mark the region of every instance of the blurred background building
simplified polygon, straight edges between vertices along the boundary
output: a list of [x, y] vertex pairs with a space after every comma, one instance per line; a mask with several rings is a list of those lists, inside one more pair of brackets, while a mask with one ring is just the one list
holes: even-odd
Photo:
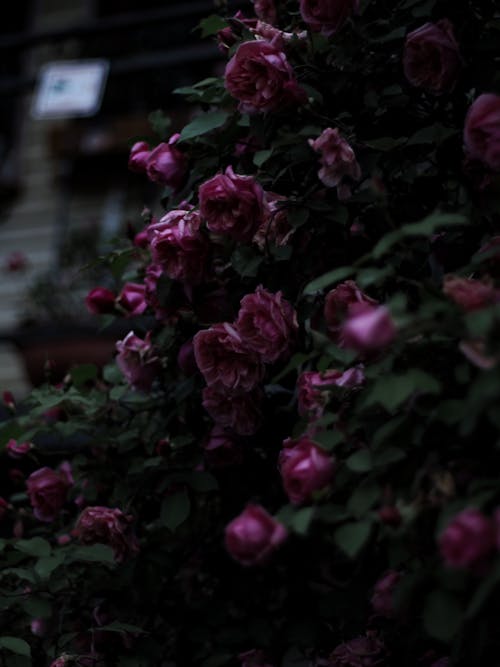
[[[0, 25], [0, 256], [0, 391], [9, 390], [17, 396], [24, 396], [30, 384], [17, 347], [31, 337], [43, 348], [45, 336], [55, 329], [63, 346], [63, 330], [73, 313], [57, 312], [61, 290], [67, 289], [63, 300], [76, 296], [76, 313], [85, 311], [80, 294], [72, 295], [72, 278], [68, 279], [64, 268], [102, 250], [111, 236], [124, 232], [127, 223], [140, 224], [141, 204], [153, 202], [159, 195], [158, 189], [127, 170], [127, 158], [132, 139], [152, 136], [148, 115], [159, 108], [173, 117], [172, 132], [185, 123], [191, 110], [182, 107], [172, 90], [207, 77], [221, 67], [219, 51], [211, 40], [201, 40], [196, 27], [200, 19], [214, 12], [214, 0], [17, 0], [9, 5], [8, 19]], [[46, 62], [100, 58], [109, 62], [109, 73], [99, 112], [90, 118], [34, 119], [32, 109], [40, 70]], [[234, 3], [234, 10], [246, 3]]]

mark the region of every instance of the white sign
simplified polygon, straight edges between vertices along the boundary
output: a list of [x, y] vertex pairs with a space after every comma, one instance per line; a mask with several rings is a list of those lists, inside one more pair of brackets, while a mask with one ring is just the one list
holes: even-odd
[[37, 119], [84, 117], [92, 116], [99, 112], [109, 68], [108, 60], [76, 60], [52, 62], [43, 65], [39, 72], [38, 85], [33, 101], [32, 114]]

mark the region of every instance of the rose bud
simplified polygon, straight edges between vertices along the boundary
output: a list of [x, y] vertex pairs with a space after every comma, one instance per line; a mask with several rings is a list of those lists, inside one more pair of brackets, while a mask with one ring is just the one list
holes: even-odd
[[481, 162], [494, 171], [500, 170], [500, 96], [492, 94], [483, 94], [477, 98], [471, 106], [466, 117], [464, 129], [464, 144], [469, 157]]
[[15, 412], [16, 406], [15, 400], [13, 394], [9, 391], [4, 391], [2, 397], [3, 402], [6, 408], [8, 408], [11, 412]]
[[326, 295], [324, 307], [324, 315], [329, 335], [333, 340], [337, 341], [339, 336], [342, 322], [346, 317], [359, 307], [359, 303], [365, 306], [374, 306], [379, 303], [365, 294], [364, 294], [354, 281], [349, 280], [340, 284]]
[[384, 306], [373, 307], [367, 308], [363, 307], [360, 312], [349, 317], [342, 326], [341, 335], [341, 344], [347, 348], [352, 349], [360, 353], [373, 352], [380, 350], [390, 345], [397, 335], [397, 331], [394, 322], [388, 309]]
[[263, 507], [251, 504], [237, 517], [226, 526], [225, 533], [225, 545], [228, 552], [232, 557], [244, 566], [250, 566], [262, 564], [268, 561], [273, 552], [287, 539], [287, 531], [285, 527], [274, 519]]
[[312, 502], [316, 493], [325, 489], [332, 483], [335, 472], [335, 463], [333, 458], [305, 436], [296, 441], [289, 439], [284, 441], [284, 449], [280, 452], [279, 465], [285, 491], [291, 503], [297, 505]]
[[200, 214], [205, 221], [209, 230], [215, 233], [226, 235], [236, 240], [245, 241], [250, 241], [257, 229], [264, 219], [266, 211], [266, 204], [263, 189], [253, 177], [235, 174], [233, 170], [229, 165], [224, 174], [218, 174], [202, 184], [199, 189]]
[[375, 637], [367, 635], [355, 638], [338, 646], [329, 657], [329, 667], [381, 667], [386, 664], [386, 659], [387, 654], [385, 646], [382, 642]]
[[465, 311], [474, 311], [488, 306], [500, 301], [500, 294], [491, 283], [451, 275], [447, 275], [444, 280], [443, 293], [458, 305]]
[[175, 146], [181, 134], [175, 134], [170, 138], [168, 143], [161, 143], [152, 150], [147, 160], [146, 167], [147, 176], [152, 181], [159, 184], [171, 187], [174, 191], [178, 191], [184, 183], [187, 171], [187, 157]]
[[156, 350], [151, 341], [151, 332], [148, 332], [144, 340], [138, 337], [131, 331], [123, 340], [116, 343], [116, 348], [118, 352], [116, 359], [117, 365], [123, 374], [128, 383], [137, 389], [144, 391], [149, 391], [154, 381], [161, 369], [161, 364]]
[[73, 485], [73, 481], [68, 463], [61, 465], [58, 471], [44, 467], [32, 473], [26, 481], [27, 493], [34, 512], [35, 517], [39, 520], [45, 522], [51, 522], [56, 518], [64, 505], [66, 501], [68, 490]]
[[143, 141], [135, 143], [131, 149], [127, 167], [132, 171], [140, 173], [146, 171], [147, 162], [150, 156], [150, 152], [149, 144]]
[[33, 444], [29, 442], [18, 443], [15, 439], [10, 439], [6, 446], [6, 450], [9, 457], [13, 459], [19, 459], [23, 457], [33, 449]]
[[224, 54], [227, 54], [231, 47], [235, 45], [238, 41], [240, 36], [243, 31], [243, 26], [249, 30], [256, 27], [257, 23], [257, 19], [248, 19], [239, 9], [232, 18], [228, 19], [229, 25], [217, 32], [218, 49]]
[[139, 547], [137, 539], [133, 533], [131, 527], [132, 518], [124, 514], [120, 509], [100, 506], [86, 507], [78, 518], [74, 531], [80, 542], [87, 545], [98, 543], [108, 545], [113, 549], [115, 560], [121, 562], [130, 555], [139, 551]]
[[397, 507], [390, 505], [385, 505], [378, 510], [378, 515], [381, 522], [392, 527], [398, 527], [402, 521], [402, 517], [400, 512]]
[[337, 32], [351, 15], [359, 10], [359, 0], [300, 0], [300, 12], [303, 20], [311, 30], [330, 36]]
[[467, 508], [455, 516], [448, 524], [438, 539], [439, 550], [443, 559], [448, 566], [454, 568], [469, 568], [479, 563], [491, 554], [495, 544], [495, 534], [494, 523], [477, 509]]
[[123, 287], [117, 299], [117, 303], [125, 313], [125, 317], [132, 317], [141, 315], [147, 309], [147, 303], [145, 297], [145, 292], [146, 288], [144, 284], [128, 282]]
[[177, 358], [177, 363], [179, 368], [188, 378], [198, 372], [198, 368], [195, 357], [193, 339], [189, 339], [180, 347]]
[[244, 113], [253, 113], [278, 111], [292, 105], [304, 103], [307, 99], [304, 90], [298, 85], [294, 72], [287, 59], [285, 53], [269, 42], [262, 40], [255, 40], [242, 43], [228, 63], [225, 70], [225, 86], [229, 93], [239, 101], [239, 110]]
[[155, 451], [158, 456], [165, 457], [169, 455], [172, 449], [170, 440], [168, 438], [164, 438], [159, 440], [155, 447]]
[[68, 544], [72, 541], [72, 539], [71, 535], [67, 534], [64, 534], [57, 536], [56, 540], [59, 546], [64, 546]]
[[40, 618], [36, 618], [31, 621], [30, 627], [32, 634], [39, 637], [43, 637], [47, 631], [47, 623], [45, 619]]
[[88, 311], [93, 314], [101, 314], [112, 313], [115, 308], [115, 303], [116, 295], [109, 289], [101, 287], [98, 287], [91, 290], [86, 296], [85, 301]]
[[235, 327], [227, 323], [221, 323], [213, 326], [206, 330], [197, 333], [193, 340], [196, 362], [208, 385], [218, 385], [230, 390], [248, 391], [252, 389], [264, 378], [264, 368], [258, 356], [247, 347], [244, 340]]
[[341, 136], [338, 129], [326, 128], [316, 140], [309, 139], [309, 144], [314, 151], [320, 154], [320, 161], [321, 167], [318, 173], [318, 177], [322, 183], [328, 187], [337, 187], [337, 192], [339, 199], [344, 200], [350, 197], [351, 193], [350, 187], [345, 181], [346, 178], [358, 182], [361, 178], [361, 169], [357, 161], [353, 150], [349, 143]]
[[412, 85], [437, 95], [451, 91], [455, 86], [462, 63], [452, 24], [446, 18], [434, 23], [427, 23], [407, 35], [405, 45], [403, 60], [404, 72], [407, 79]]
[[390, 618], [394, 616], [394, 592], [397, 585], [401, 578], [401, 574], [394, 570], [390, 570], [385, 574], [376, 582], [371, 600], [371, 605], [376, 613], [387, 618]]
[[9, 503], [2, 497], [0, 497], [0, 521], [2, 521], [6, 516], [10, 508]]
[[149, 246], [148, 231], [147, 229], [143, 229], [134, 235], [133, 240], [133, 245], [137, 247], [145, 249]]

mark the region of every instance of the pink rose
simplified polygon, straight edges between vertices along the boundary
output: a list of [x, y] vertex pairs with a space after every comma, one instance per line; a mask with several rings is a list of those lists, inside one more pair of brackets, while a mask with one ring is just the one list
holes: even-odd
[[306, 98], [304, 91], [299, 87], [292, 68], [288, 62], [285, 53], [269, 42], [262, 40], [243, 42], [228, 63], [225, 72], [225, 86], [229, 93], [239, 101], [239, 111], [251, 113], [275, 111], [280, 110], [292, 104], [298, 104], [304, 102]]
[[157, 264], [162, 266], [167, 276], [174, 280], [195, 284], [201, 283], [205, 274], [209, 248], [208, 240], [200, 231], [201, 220], [198, 211], [174, 210], [168, 213], [157, 223], [149, 226], [148, 233], [153, 260]]
[[241, 447], [233, 435], [229, 434], [222, 426], [215, 425], [212, 429], [208, 438], [203, 445], [206, 461], [211, 468], [221, 468], [241, 463], [243, 459], [243, 453]]
[[272, 363], [289, 355], [293, 346], [295, 336], [298, 330], [297, 315], [291, 304], [282, 297], [282, 293], [278, 292], [274, 294], [259, 286], [254, 293], [244, 296], [241, 301], [240, 308], [235, 326], [243, 341], [245, 346], [257, 354], [264, 363]]
[[135, 143], [131, 149], [127, 167], [132, 171], [140, 173], [146, 171], [147, 163], [151, 152], [148, 143], [141, 141]]
[[407, 79], [413, 86], [419, 87], [438, 95], [452, 90], [456, 83], [461, 66], [461, 59], [452, 24], [446, 18], [434, 23], [427, 23], [407, 35], [405, 45], [403, 60], [404, 72]]
[[71, 474], [71, 469], [68, 463], [63, 463], [57, 471], [47, 467], [40, 468], [31, 474], [26, 481], [27, 493], [34, 512], [35, 517], [39, 520], [45, 522], [51, 522], [56, 518], [66, 501], [68, 490], [73, 485], [73, 480]]
[[394, 322], [388, 309], [384, 306], [362, 308], [359, 312], [349, 316], [342, 326], [341, 337], [341, 343], [344, 347], [355, 350], [360, 353], [369, 352], [374, 352], [386, 347], [391, 344], [397, 335], [397, 331]]
[[364, 306], [375, 306], [378, 302], [365, 294], [361, 290], [354, 281], [349, 280], [342, 283], [328, 293], [325, 299], [324, 312], [325, 319], [329, 333], [333, 340], [337, 339], [340, 332], [340, 327], [344, 319], [361, 305]]
[[254, 178], [250, 176], [243, 176], [235, 174], [232, 167], [227, 167], [225, 174], [218, 174], [201, 185], [199, 191], [200, 213], [206, 221], [208, 229], [215, 233], [227, 235], [236, 240], [249, 241], [264, 218], [266, 210], [265, 206], [264, 191]]
[[154, 380], [161, 370], [161, 365], [156, 350], [151, 342], [151, 332], [148, 332], [144, 340], [138, 337], [131, 331], [123, 340], [116, 343], [116, 348], [118, 352], [116, 359], [117, 365], [123, 374], [128, 383], [134, 387], [141, 390], [146, 391], [150, 390]]
[[262, 421], [261, 402], [262, 395], [257, 391], [238, 394], [230, 393], [220, 386], [208, 386], [203, 389], [203, 407], [217, 424], [232, 431], [238, 435], [247, 436], [255, 434], [258, 430]]
[[470, 158], [476, 159], [495, 171], [500, 171], [500, 96], [492, 94], [483, 94], [477, 98], [471, 106], [465, 119], [464, 140], [466, 150]]
[[447, 275], [444, 280], [443, 291], [445, 295], [466, 311], [474, 311], [488, 306], [500, 301], [500, 294], [491, 283], [484, 282], [477, 280], [459, 277], [452, 275]]
[[34, 445], [30, 442], [19, 443], [14, 439], [10, 439], [6, 446], [6, 451], [9, 457], [13, 459], [18, 459], [22, 458], [33, 449]]
[[263, 21], [271, 24], [275, 24], [277, 20], [277, 11], [274, 0], [253, 0], [254, 4], [254, 10], [257, 17]]
[[310, 29], [316, 32], [321, 32], [328, 36], [332, 35], [339, 30], [350, 16], [359, 10], [359, 0], [300, 0], [300, 11], [303, 19]]
[[391, 618], [394, 614], [394, 592], [397, 585], [401, 578], [401, 574], [394, 570], [390, 570], [385, 574], [376, 582], [371, 600], [371, 605], [376, 613], [387, 618]]
[[285, 197], [272, 193], [266, 192], [267, 208], [266, 214], [261, 224], [255, 233], [253, 240], [262, 251], [269, 245], [282, 246], [287, 245], [295, 231], [291, 226], [288, 217], [286, 207], [281, 204], [287, 201]]
[[175, 134], [170, 138], [168, 143], [161, 143], [152, 150], [147, 160], [146, 167], [147, 175], [150, 180], [159, 184], [171, 187], [176, 191], [180, 189], [184, 183], [187, 171], [187, 158], [175, 145], [181, 135]]
[[140, 315], [147, 309], [147, 303], [145, 297], [145, 285], [136, 283], [128, 282], [123, 287], [117, 300], [117, 304], [125, 311], [125, 317], [131, 317]]
[[112, 313], [115, 308], [115, 303], [116, 295], [110, 290], [103, 287], [98, 287], [91, 290], [87, 295], [85, 299], [86, 306], [89, 312], [93, 314], [99, 314]]
[[362, 368], [358, 367], [354, 367], [343, 372], [335, 369], [327, 370], [323, 372], [305, 371], [299, 376], [297, 384], [298, 394], [298, 411], [301, 416], [310, 416], [318, 418], [322, 416], [325, 407], [330, 397], [329, 389], [333, 386], [352, 388], [359, 386], [364, 382], [365, 378]]
[[248, 348], [243, 338], [234, 326], [228, 323], [214, 325], [206, 330], [198, 332], [193, 339], [196, 362], [208, 385], [216, 384], [231, 390], [250, 391], [264, 378], [264, 368], [258, 355]]
[[284, 449], [280, 452], [279, 465], [285, 491], [291, 503], [297, 505], [312, 501], [315, 493], [324, 489], [332, 482], [335, 471], [335, 464], [334, 459], [305, 436], [296, 441], [288, 439], [284, 442]]
[[258, 505], [248, 505], [244, 511], [227, 525], [225, 531], [225, 543], [228, 553], [242, 565], [251, 566], [265, 563], [276, 549], [284, 542], [287, 536], [287, 531], [283, 525], [278, 522], [262, 507]]
[[320, 160], [321, 168], [317, 174], [322, 183], [328, 187], [337, 187], [337, 190], [339, 199], [345, 199], [349, 197], [351, 193], [348, 183], [344, 182], [345, 178], [358, 182], [361, 178], [361, 170], [351, 146], [340, 134], [338, 129], [326, 128], [316, 140], [309, 139], [309, 144], [315, 152], [320, 153], [321, 157]]
[[139, 547], [137, 539], [131, 530], [132, 517], [124, 514], [121, 509], [99, 506], [85, 508], [78, 518], [74, 531], [81, 543], [88, 545], [99, 543], [107, 545], [113, 549], [115, 560], [120, 563], [128, 556], [138, 551]]
[[393, 527], [398, 527], [402, 522], [402, 516], [398, 508], [392, 505], [384, 505], [378, 510], [378, 514], [380, 521], [386, 525]]
[[352, 639], [337, 646], [329, 658], [329, 667], [382, 667], [387, 664], [386, 660], [387, 654], [384, 644], [374, 636], [367, 635]]
[[468, 568], [478, 564], [491, 553], [495, 544], [495, 534], [494, 523], [477, 509], [467, 508], [455, 516], [448, 524], [438, 539], [439, 550], [444, 561], [449, 567], [458, 568]]

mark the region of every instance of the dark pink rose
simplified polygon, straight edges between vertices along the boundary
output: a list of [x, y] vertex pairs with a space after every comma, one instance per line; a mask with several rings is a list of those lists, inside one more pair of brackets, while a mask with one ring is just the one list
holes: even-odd
[[73, 661], [72, 657], [68, 655], [64, 655], [59, 657], [51, 663], [50, 667], [69, 667]]
[[0, 497], [0, 522], [5, 518], [8, 512], [10, 507], [8, 502], [2, 497]]
[[177, 358], [177, 364], [183, 373], [188, 376], [194, 375], [198, 370], [198, 368], [195, 357], [193, 339], [190, 339], [181, 345]]
[[287, 536], [287, 531], [283, 525], [278, 522], [262, 507], [258, 505], [248, 505], [244, 511], [227, 525], [225, 531], [225, 543], [228, 553], [236, 560], [243, 565], [250, 566], [262, 564], [268, 561], [273, 552], [284, 542]]
[[33, 443], [29, 442], [18, 443], [15, 439], [10, 439], [6, 446], [6, 451], [9, 457], [15, 459], [19, 459], [23, 457], [30, 452], [33, 447]]
[[284, 52], [269, 42], [264, 40], [247, 41], [240, 45], [235, 54], [227, 64], [225, 72], [225, 86], [229, 93], [239, 101], [239, 110], [248, 113], [278, 111], [292, 104], [300, 104], [306, 100], [305, 92], [298, 85], [293, 70], [288, 61]]
[[273, 667], [269, 662], [264, 652], [260, 650], [256, 649], [252, 649], [238, 655], [238, 657], [241, 663], [240, 667]]
[[262, 419], [261, 405], [262, 399], [261, 393], [257, 391], [234, 394], [218, 386], [208, 386], [203, 389], [203, 407], [217, 424], [232, 431], [238, 435], [246, 436], [255, 434], [259, 429]]
[[359, 0], [300, 0], [300, 10], [302, 18], [311, 30], [322, 33], [328, 36], [332, 35], [337, 32], [351, 15], [359, 10]]
[[198, 211], [174, 210], [166, 214], [159, 222], [148, 227], [148, 233], [152, 255], [154, 263], [162, 266], [167, 276], [174, 280], [195, 284], [201, 283], [206, 272], [206, 267], [209, 250], [209, 243], [206, 237], [200, 230], [201, 221]]
[[132, 517], [124, 514], [120, 509], [101, 506], [86, 507], [78, 518], [74, 531], [80, 542], [87, 545], [98, 543], [108, 545], [113, 549], [115, 560], [121, 562], [130, 555], [139, 551], [138, 541], [131, 529]]
[[146, 171], [147, 164], [151, 151], [148, 143], [141, 141], [135, 143], [132, 147], [130, 153], [128, 163], [128, 168], [132, 171], [140, 173]]
[[147, 309], [147, 303], [145, 297], [145, 285], [136, 283], [129, 282], [124, 285], [117, 300], [117, 304], [125, 311], [125, 317], [131, 317], [140, 315]]
[[240, 445], [235, 437], [220, 426], [215, 425], [203, 445], [206, 461], [210, 468], [221, 468], [242, 463], [243, 458], [243, 453]]
[[378, 514], [381, 522], [389, 526], [394, 527], [398, 527], [402, 521], [402, 517], [400, 512], [397, 507], [390, 505], [384, 505], [378, 510]]
[[287, 200], [283, 196], [268, 192], [266, 193], [267, 209], [264, 219], [254, 235], [253, 241], [262, 251], [269, 245], [282, 246], [287, 245], [295, 230], [291, 226], [288, 217], [286, 207], [282, 205]]
[[224, 174], [218, 174], [201, 185], [199, 189], [200, 212], [203, 219], [205, 219], [209, 230], [215, 233], [227, 235], [236, 240], [245, 241], [250, 240], [264, 218], [266, 210], [264, 191], [254, 178], [250, 176], [243, 176], [235, 174], [232, 167], [228, 167]]
[[148, 332], [144, 340], [138, 337], [131, 331], [123, 340], [116, 343], [116, 348], [118, 352], [116, 359], [117, 365], [123, 374], [128, 383], [134, 387], [141, 390], [146, 391], [150, 390], [154, 380], [161, 370], [161, 364], [156, 351], [151, 341], [151, 332]]
[[464, 144], [469, 157], [479, 161], [495, 171], [500, 171], [500, 96], [492, 94], [483, 94], [477, 98], [471, 106], [465, 119], [464, 136]]
[[491, 283], [485, 282], [478, 280], [460, 277], [452, 275], [447, 275], [444, 280], [443, 291], [445, 295], [466, 311], [474, 311], [488, 306], [500, 301], [500, 294]]
[[288, 439], [283, 443], [284, 447], [280, 453], [279, 465], [285, 491], [291, 503], [298, 505], [312, 501], [315, 493], [324, 489], [329, 486], [333, 479], [335, 471], [335, 463], [332, 457], [304, 436], [296, 441]]
[[93, 314], [99, 314], [112, 313], [115, 308], [115, 303], [116, 295], [110, 290], [103, 287], [98, 287], [91, 290], [87, 295], [85, 299], [86, 306], [89, 312]]
[[397, 585], [401, 578], [401, 574], [394, 570], [390, 570], [385, 574], [376, 582], [371, 600], [371, 605], [376, 613], [387, 618], [391, 618], [394, 614], [394, 592]]
[[12, 272], [20, 272], [25, 270], [28, 266], [29, 262], [27, 256], [23, 252], [19, 251], [12, 251], [8, 256], [5, 263], [5, 270]]
[[171, 187], [176, 191], [180, 189], [184, 183], [187, 171], [187, 158], [175, 145], [181, 135], [175, 134], [170, 138], [168, 143], [161, 143], [152, 150], [147, 160], [146, 167], [147, 175], [150, 180], [159, 184]]
[[363, 371], [361, 367], [354, 367], [343, 372], [338, 370], [332, 369], [323, 372], [305, 371], [299, 376], [297, 384], [298, 394], [298, 411], [301, 416], [310, 416], [318, 418], [323, 414], [324, 408], [330, 398], [329, 389], [333, 386], [351, 388], [358, 387], [364, 382], [365, 378]]
[[11, 391], [4, 391], [2, 394], [2, 401], [5, 407], [11, 411], [14, 412], [16, 409], [16, 404], [15, 399]]
[[133, 241], [133, 245], [140, 248], [147, 248], [149, 244], [148, 232], [146, 228], [134, 235]]
[[277, 20], [277, 11], [274, 0], [253, 0], [254, 4], [254, 10], [257, 17], [262, 20], [270, 24], [275, 24]]
[[340, 331], [340, 327], [344, 319], [358, 308], [360, 304], [364, 306], [375, 306], [378, 302], [365, 294], [361, 290], [354, 281], [349, 280], [342, 283], [332, 290], [326, 295], [324, 307], [324, 316], [330, 336], [337, 341]]
[[244, 296], [241, 301], [240, 308], [235, 326], [243, 341], [245, 346], [257, 354], [264, 363], [272, 363], [289, 355], [294, 343], [294, 339], [298, 329], [297, 316], [291, 304], [282, 297], [282, 293], [278, 292], [274, 294], [259, 286], [254, 293]]
[[194, 351], [197, 364], [208, 385], [219, 385], [231, 390], [250, 391], [264, 378], [264, 368], [258, 355], [248, 348], [243, 337], [234, 326], [228, 323], [222, 323], [213, 326], [206, 330], [198, 332], [194, 337]]
[[408, 81], [413, 85], [435, 94], [441, 94], [452, 90], [456, 83], [462, 63], [452, 24], [446, 18], [434, 23], [427, 23], [407, 35], [405, 45], [403, 60], [404, 73]]
[[338, 129], [326, 128], [316, 140], [309, 139], [309, 144], [315, 152], [320, 154], [320, 161], [321, 167], [318, 173], [318, 176], [322, 183], [328, 187], [337, 187], [337, 192], [340, 199], [347, 199], [351, 193], [349, 185], [345, 180], [347, 178], [358, 182], [361, 178], [361, 170], [351, 146], [340, 134]]
[[346, 319], [342, 326], [341, 335], [341, 342], [342, 346], [356, 351], [360, 353], [371, 352], [375, 352], [389, 346], [394, 340], [397, 334], [396, 327], [389, 311], [386, 306], [378, 306], [369, 308], [363, 307], [359, 313], [355, 313]]
[[27, 493], [34, 512], [35, 517], [39, 520], [45, 522], [51, 522], [56, 518], [64, 505], [66, 501], [68, 490], [73, 485], [73, 480], [71, 474], [71, 470], [68, 463], [63, 463], [57, 471], [47, 467], [42, 468], [37, 470], [30, 475], [26, 481]]
[[494, 523], [477, 509], [467, 508], [455, 516], [448, 524], [439, 537], [438, 542], [440, 552], [443, 559], [449, 567], [458, 568], [468, 568], [482, 562], [492, 551], [495, 544], [495, 532]]
[[375, 637], [367, 635], [363, 637], [359, 637], [343, 643], [336, 647], [329, 659], [329, 667], [376, 667], [386, 665], [387, 652], [383, 643]]

